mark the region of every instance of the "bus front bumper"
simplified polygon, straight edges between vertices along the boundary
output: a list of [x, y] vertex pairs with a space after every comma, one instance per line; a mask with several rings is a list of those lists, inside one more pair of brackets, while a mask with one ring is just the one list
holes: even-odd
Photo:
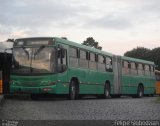
[[10, 86], [10, 93], [12, 93], [16, 94], [17, 92], [17, 94], [21, 93], [34, 94], [56, 94], [56, 85], [52, 86], [46, 86], [40, 87], [42, 86], [36, 87], [31, 87], [17, 86]]

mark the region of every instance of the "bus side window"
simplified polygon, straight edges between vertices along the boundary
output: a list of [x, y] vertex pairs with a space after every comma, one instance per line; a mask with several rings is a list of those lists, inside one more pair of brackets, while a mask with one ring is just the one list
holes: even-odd
[[131, 74], [130, 73], [130, 66], [128, 61], [123, 61], [122, 64], [123, 65], [122, 70], [122, 74], [127, 75]]
[[151, 66], [151, 76], [154, 77], [155, 75], [154, 68], [155, 67]]
[[101, 71], [105, 71], [106, 70], [105, 61], [105, 57], [101, 55], [98, 55], [98, 70]]
[[91, 52], [90, 53], [90, 57], [89, 64], [89, 68], [95, 70], [97, 69], [96, 56], [97, 55]]
[[70, 66], [74, 67], [78, 67], [78, 49], [73, 47], [70, 47], [69, 50], [69, 58]]
[[144, 76], [144, 65], [140, 64], [138, 64], [138, 75], [143, 76]]
[[137, 67], [135, 62], [131, 62], [130, 65], [131, 63], [131, 75], [137, 75]]
[[111, 72], [113, 72], [112, 64], [112, 60], [111, 57], [106, 57], [105, 59], [106, 67], [106, 71]]
[[88, 68], [88, 52], [84, 50], [80, 50], [80, 55], [79, 62], [79, 66], [83, 68]]
[[150, 66], [149, 65], [145, 65], [145, 76], [150, 76]]

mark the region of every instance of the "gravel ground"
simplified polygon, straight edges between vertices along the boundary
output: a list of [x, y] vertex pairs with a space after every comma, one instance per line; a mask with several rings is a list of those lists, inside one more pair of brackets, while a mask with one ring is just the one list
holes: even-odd
[[63, 99], [54, 99], [56, 98], [50, 99], [41, 99], [38, 101], [34, 101], [28, 98], [18, 98], [6, 99], [2, 106], [0, 110], [0, 119], [19, 120], [159, 120], [160, 118], [160, 97], [145, 97], [140, 99], [136, 98], [126, 97], [122, 97], [124, 98], [106, 99], [101, 99], [87, 98], [79, 100], [74, 100], [74, 101]]

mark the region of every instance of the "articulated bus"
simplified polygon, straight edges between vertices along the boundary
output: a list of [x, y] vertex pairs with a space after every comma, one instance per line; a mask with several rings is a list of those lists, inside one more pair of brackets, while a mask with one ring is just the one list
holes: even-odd
[[156, 70], [155, 69], [156, 82], [156, 94], [159, 95], [160, 95], [160, 71]]
[[139, 98], [145, 95], [154, 94], [155, 86], [154, 63], [149, 61], [114, 55], [113, 54], [96, 49], [60, 38], [36, 37], [38, 38], [21, 38], [16, 40], [13, 47], [13, 61], [10, 85], [10, 93], [27, 93], [31, 94], [31, 99], [36, 99], [42, 94], [51, 94], [55, 95], [60, 94], [67, 95], [71, 100], [78, 99], [82, 95], [86, 95], [90, 94], [105, 98], [110, 98], [110, 96], [117, 97], [121, 95], [131, 95]]

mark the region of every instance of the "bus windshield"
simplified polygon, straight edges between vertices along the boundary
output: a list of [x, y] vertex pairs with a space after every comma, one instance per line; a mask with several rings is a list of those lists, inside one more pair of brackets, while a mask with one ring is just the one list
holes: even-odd
[[54, 73], [55, 71], [55, 48], [51, 47], [47, 47], [43, 45], [42, 46], [34, 47], [23, 47], [25, 46], [14, 48], [13, 51], [13, 70], [12, 72], [16, 74], [30, 74], [47, 73]]

